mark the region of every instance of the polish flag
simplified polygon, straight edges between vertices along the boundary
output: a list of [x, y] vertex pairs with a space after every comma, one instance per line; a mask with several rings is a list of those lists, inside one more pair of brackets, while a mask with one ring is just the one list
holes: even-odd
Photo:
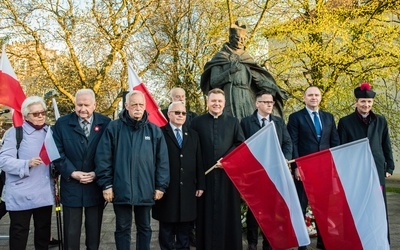
[[250, 208], [273, 249], [285, 249], [308, 245], [310, 241], [301, 209], [292, 177], [288, 168], [286, 160], [281, 150], [278, 140], [274, 123], [269, 123], [226, 156], [221, 161], [224, 169]]
[[297, 164], [309, 202], [313, 212], [326, 249], [389, 249], [386, 213], [384, 200], [375, 164], [367, 138], [295, 159]]
[[3, 45], [2, 50], [0, 69], [0, 103], [14, 109], [13, 116], [13, 121], [14, 127], [22, 126], [23, 122], [23, 117], [21, 111], [21, 106], [26, 97], [12, 67], [5, 51], [5, 45]]
[[129, 63], [128, 68], [128, 78], [129, 90], [136, 90], [140, 91], [145, 95], [146, 105], [146, 110], [149, 116], [148, 117], [149, 121], [155, 124], [160, 127], [161, 127], [167, 124], [168, 122], [160, 110], [157, 104], [151, 95], [146, 87], [140, 79], [139, 77], [133, 69], [131, 65]]
[[60, 158], [60, 154], [59, 153], [53, 137], [52, 135], [53, 134], [49, 126], [47, 133], [46, 134], [45, 140], [40, 151], [39, 155], [45, 165], [48, 165], [53, 161]]
[[58, 120], [58, 119], [60, 116], [60, 115], [57, 103], [55, 98], [52, 98], [52, 102], [54, 111], [55, 119]]

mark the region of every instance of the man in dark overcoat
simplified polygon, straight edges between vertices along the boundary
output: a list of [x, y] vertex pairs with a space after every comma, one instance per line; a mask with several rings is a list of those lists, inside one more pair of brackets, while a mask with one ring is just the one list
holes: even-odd
[[[290, 136], [285, 123], [283, 119], [272, 114], [275, 101], [271, 92], [265, 91], [256, 92], [256, 100], [255, 104], [257, 108], [251, 116], [246, 117], [241, 120], [240, 124], [246, 139], [250, 138], [254, 134], [263, 127], [269, 123], [273, 122], [275, 124], [278, 140], [284, 155], [287, 160], [290, 160], [292, 156], [292, 145]], [[250, 250], [257, 250], [259, 226], [251, 210], [249, 209], [246, 215], [247, 234], [248, 248]], [[263, 250], [268, 250], [272, 249], [264, 234], [262, 234], [263, 238]]]
[[184, 126], [187, 114], [184, 102], [172, 102], [169, 106], [168, 111], [169, 123], [161, 128], [163, 132], [167, 145], [169, 158], [170, 172], [170, 183], [163, 198], [157, 201], [152, 210], [153, 218], [159, 221], [159, 242], [161, 250], [174, 249], [189, 249], [189, 234], [192, 228], [193, 223], [197, 215], [197, 199], [202, 195], [205, 188], [205, 177], [201, 153], [200, 142], [197, 132]]
[[[319, 105], [322, 99], [321, 90], [315, 86], [310, 86], [305, 91], [303, 97], [305, 108], [291, 114], [288, 119], [287, 128], [292, 140], [293, 148], [293, 159], [333, 147], [338, 146], [340, 143], [333, 115], [332, 114], [319, 109]], [[295, 184], [303, 214], [305, 215], [308, 204], [308, 199], [306, 195], [296, 163], [292, 164]], [[317, 243], [317, 249], [324, 249], [322, 238], [320, 234], [318, 234]], [[306, 249], [306, 246], [302, 246], [298, 249]]]
[[59, 118], [53, 128], [53, 136], [59, 152], [61, 156], [60, 160], [55, 161], [55, 166], [61, 175], [60, 186], [61, 202], [63, 206], [64, 244], [64, 249], [80, 249], [80, 244], [83, 210], [85, 214], [86, 249], [98, 249], [100, 242], [100, 236], [103, 212], [104, 202], [102, 190], [95, 181], [96, 178], [94, 158], [97, 145], [110, 120], [110, 118], [94, 112], [96, 105], [94, 92], [90, 89], [82, 89], [77, 91], [75, 98], [75, 112], [66, 115]]
[[355, 106], [357, 107], [353, 113], [340, 119], [338, 125], [338, 131], [341, 144], [343, 144], [367, 137], [371, 148], [372, 154], [374, 158], [378, 174], [384, 197], [385, 203], [386, 203], [385, 179], [392, 175], [395, 167], [393, 157], [389, 133], [388, 125], [385, 117], [374, 113], [372, 110], [374, 99], [376, 93], [372, 90], [369, 83], [363, 83], [353, 91], [356, 99]]
[[239, 193], [225, 172], [219, 160], [226, 155], [242, 142], [244, 141], [244, 136], [237, 118], [224, 114], [225, 99], [224, 92], [220, 89], [216, 88], [209, 91], [207, 101], [207, 105], [209, 113], [196, 117], [192, 122], [192, 127], [199, 135], [205, 171], [215, 165], [217, 167], [206, 175], [206, 190], [203, 195], [199, 200], [198, 213], [196, 224], [196, 249], [217, 250], [225, 249], [236, 250], [242, 249], [241, 214], [241, 202]]

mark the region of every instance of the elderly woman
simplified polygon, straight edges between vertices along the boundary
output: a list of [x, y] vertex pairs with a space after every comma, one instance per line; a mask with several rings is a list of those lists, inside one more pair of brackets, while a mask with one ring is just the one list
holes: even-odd
[[22, 103], [22, 112], [25, 121], [22, 126], [23, 130], [23, 138], [17, 151], [16, 145], [16, 129], [13, 127], [5, 134], [3, 147], [0, 152], [0, 165], [6, 174], [6, 203], [10, 218], [9, 245], [10, 249], [26, 249], [31, 217], [33, 216], [34, 224], [34, 241], [35, 249], [48, 249], [50, 238], [52, 205], [54, 204], [54, 182], [50, 175], [49, 166], [44, 164], [39, 156], [39, 154], [45, 138], [47, 130], [50, 129], [45, 123], [46, 115], [46, 106], [42, 98], [35, 96], [30, 96]]

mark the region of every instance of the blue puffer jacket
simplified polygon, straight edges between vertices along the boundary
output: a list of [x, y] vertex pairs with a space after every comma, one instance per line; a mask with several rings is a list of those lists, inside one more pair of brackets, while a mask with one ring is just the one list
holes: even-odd
[[166, 143], [162, 132], [159, 127], [147, 121], [147, 113], [145, 112], [142, 120], [133, 122], [129, 117], [128, 111], [124, 110], [119, 115], [119, 119], [111, 122], [104, 133], [98, 145], [95, 158], [97, 182], [104, 190], [112, 186], [114, 194], [114, 198], [113, 203], [118, 204], [143, 205], [154, 205], [153, 195], [155, 190], [165, 191], [169, 183], [169, 163]]

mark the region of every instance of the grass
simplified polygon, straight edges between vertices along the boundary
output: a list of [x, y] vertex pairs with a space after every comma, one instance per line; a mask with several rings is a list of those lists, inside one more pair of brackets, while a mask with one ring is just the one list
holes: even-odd
[[389, 192], [396, 193], [400, 194], [400, 188], [396, 187], [386, 187], [386, 192]]

